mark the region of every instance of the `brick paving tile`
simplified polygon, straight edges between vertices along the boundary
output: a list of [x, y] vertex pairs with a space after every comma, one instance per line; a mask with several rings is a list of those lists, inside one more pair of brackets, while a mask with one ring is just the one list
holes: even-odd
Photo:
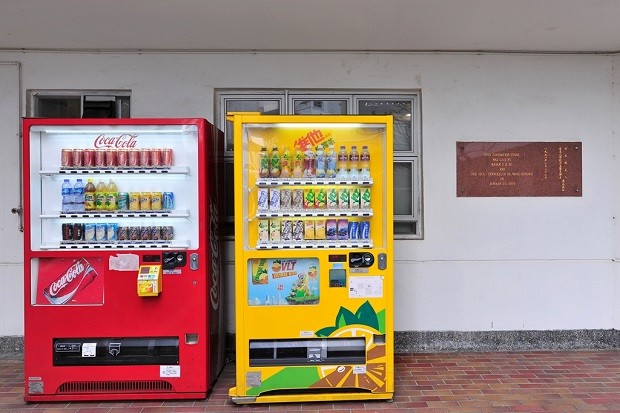
[[440, 413], [583, 412], [620, 412], [620, 350], [595, 350], [590, 351], [549, 351], [458, 353], [421, 353], [401, 354], [395, 355], [395, 393], [393, 402], [371, 401], [260, 404], [236, 406], [230, 399], [228, 391], [235, 381], [234, 363], [228, 364], [206, 400], [135, 401], [30, 403], [23, 402], [23, 361], [0, 356], [0, 413], [210, 413], [262, 413], [285, 412], [312, 413], [383, 413], [406, 412]]

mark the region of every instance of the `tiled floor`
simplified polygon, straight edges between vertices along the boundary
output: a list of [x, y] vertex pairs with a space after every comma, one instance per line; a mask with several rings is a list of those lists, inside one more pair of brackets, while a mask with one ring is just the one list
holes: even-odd
[[620, 351], [546, 351], [542, 352], [509, 352], [402, 354], [396, 356], [395, 396], [393, 403], [377, 402], [301, 403], [240, 406], [233, 405], [228, 396], [228, 389], [234, 383], [234, 364], [227, 365], [209, 398], [201, 401], [60, 403], [28, 404], [23, 402], [23, 361], [14, 358], [0, 357], [0, 412], [31, 413], [143, 413], [178, 412], [296, 412], [307, 413], [330, 412], [345, 413], [378, 412], [382, 413], [405, 412], [519, 412], [620, 411]]

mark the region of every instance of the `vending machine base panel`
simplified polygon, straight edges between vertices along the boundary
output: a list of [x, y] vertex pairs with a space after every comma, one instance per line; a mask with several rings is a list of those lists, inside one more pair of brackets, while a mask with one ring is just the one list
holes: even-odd
[[358, 392], [354, 391], [350, 392], [343, 391], [339, 392], [323, 392], [315, 390], [311, 393], [298, 392], [300, 393], [274, 394], [258, 396], [236, 396], [236, 386], [229, 390], [229, 395], [234, 403], [239, 405], [244, 404], [273, 403], [284, 403], [315, 402], [338, 401], [376, 400], [384, 400], [388, 402], [393, 402], [393, 393], [378, 393]]

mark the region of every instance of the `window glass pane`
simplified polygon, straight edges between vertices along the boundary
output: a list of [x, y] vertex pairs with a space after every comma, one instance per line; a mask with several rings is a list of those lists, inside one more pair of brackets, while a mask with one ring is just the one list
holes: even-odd
[[[280, 100], [249, 100], [245, 99], [241, 100], [225, 100], [225, 113], [232, 112], [258, 112], [262, 114], [276, 115], [280, 114]], [[227, 121], [225, 133], [226, 139], [226, 151], [233, 151], [233, 127], [232, 123]]]
[[413, 121], [412, 114], [413, 102], [410, 100], [371, 100], [366, 99], [358, 101], [358, 111], [360, 115], [393, 115], [394, 121], [394, 151], [405, 151], [409, 152], [413, 151]]
[[412, 192], [413, 184], [413, 163], [409, 161], [405, 162], [401, 162], [395, 161], [393, 165], [394, 195], [394, 215], [400, 215], [413, 216], [413, 196]]
[[398, 221], [394, 222], [394, 234], [397, 235], [407, 235], [416, 234], [417, 228], [417, 223], [415, 222], [401, 221]]
[[294, 100], [293, 114], [297, 115], [318, 114], [326, 114], [341, 115], [347, 114], [347, 100]]
[[37, 117], [54, 118], [81, 118], [81, 99], [79, 95], [74, 97], [52, 98], [39, 98], [37, 102], [37, 113], [33, 115]]

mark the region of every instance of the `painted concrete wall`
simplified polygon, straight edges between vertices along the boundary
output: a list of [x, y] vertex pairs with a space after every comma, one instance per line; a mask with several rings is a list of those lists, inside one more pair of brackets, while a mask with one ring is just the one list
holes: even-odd
[[620, 330], [620, 224], [620, 162], [617, 161], [620, 156], [620, 73], [620, 55], [613, 56], [613, 112], [613, 129], [614, 163], [614, 184], [613, 188], [614, 198], [614, 205], [613, 209], [614, 219], [614, 262], [613, 266], [614, 270], [614, 284], [613, 288], [614, 294], [613, 327]]
[[[620, 67], [618, 57], [586, 55], [529, 55], [280, 53], [276, 54], [217, 53], [213, 54], [140, 54], [0, 53], [0, 61], [21, 61], [24, 89], [130, 89], [132, 93], [132, 117], [203, 117], [214, 120], [214, 88], [335, 88], [420, 89], [422, 93], [424, 214], [424, 240], [396, 240], [396, 303], [395, 328], [399, 331], [441, 331], [595, 329], [619, 328], [618, 268], [612, 263], [620, 250], [614, 228], [616, 184], [614, 180], [614, 124], [619, 116], [617, 86], [612, 85], [613, 68]], [[456, 198], [455, 142], [459, 140], [486, 141], [583, 141], [583, 197], [570, 198]], [[21, 335], [21, 309], [22, 283], [14, 268], [0, 265], [0, 309], [12, 308], [12, 317], [0, 317], [0, 335]], [[234, 332], [232, 281], [228, 283], [228, 332]], [[15, 124], [15, 113], [1, 107], [0, 124]], [[15, 219], [2, 211], [1, 227], [15, 227]], [[226, 269], [231, 275], [234, 262], [230, 241], [228, 244]], [[10, 262], [11, 258], [1, 251], [0, 262]]]

